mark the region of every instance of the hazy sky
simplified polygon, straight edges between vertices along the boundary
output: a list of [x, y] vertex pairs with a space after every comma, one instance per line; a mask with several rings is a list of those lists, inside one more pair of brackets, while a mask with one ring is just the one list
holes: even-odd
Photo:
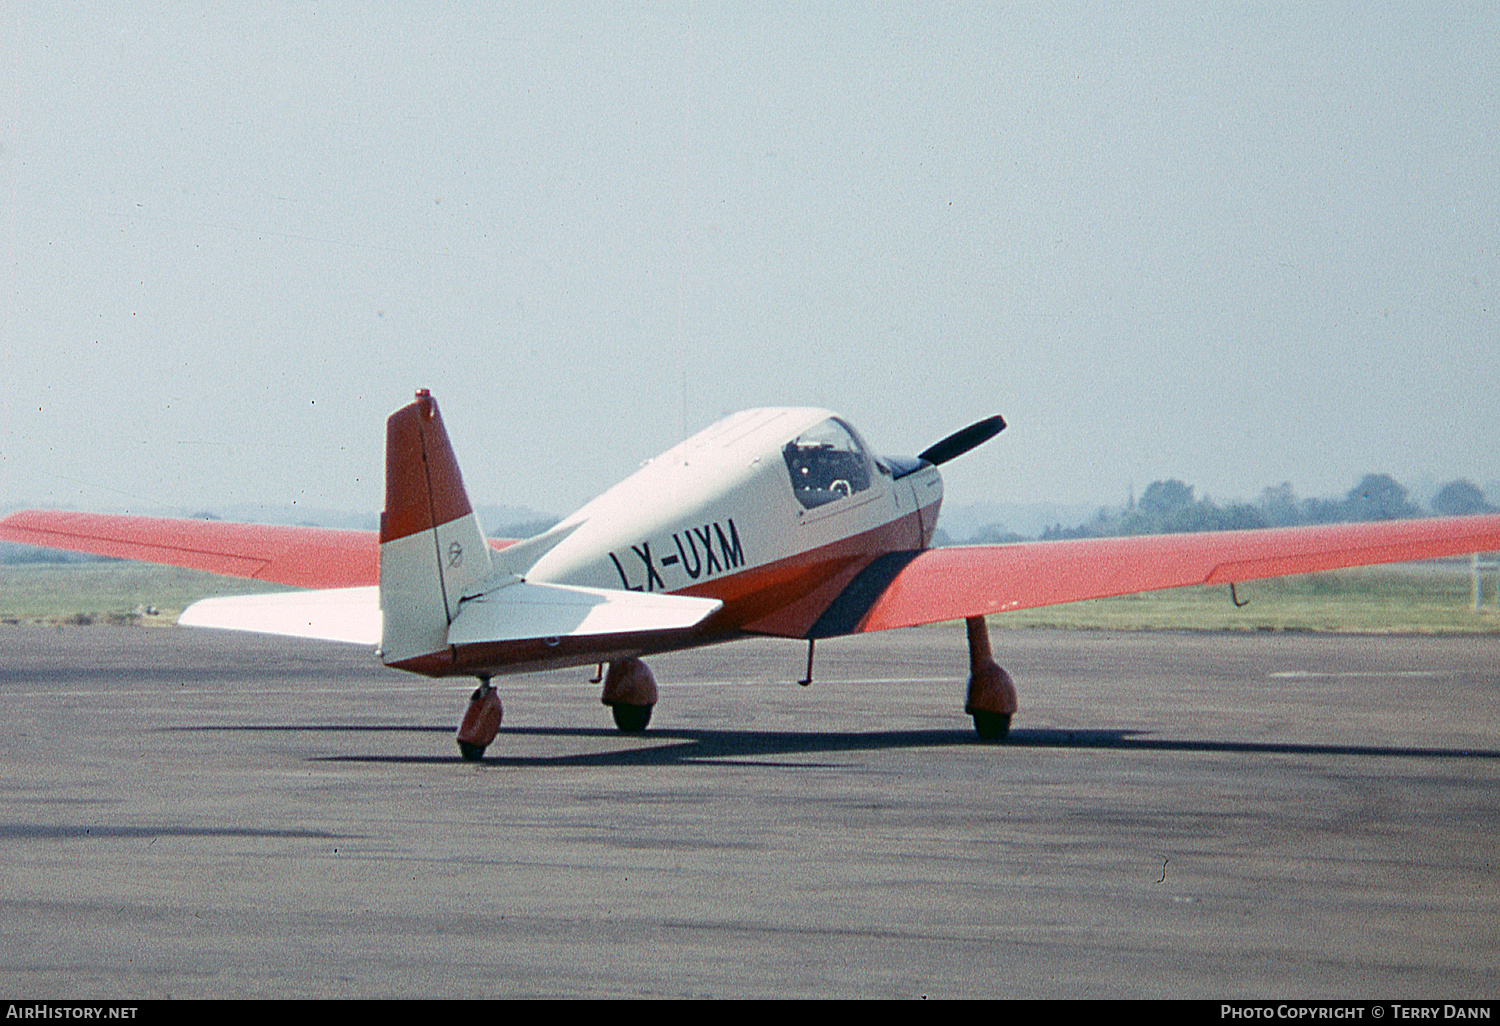
[[910, 454], [980, 416], [1003, 413], [1010, 430], [945, 469], [949, 501], [1114, 501], [1158, 478], [1179, 477], [1224, 501], [1288, 479], [1300, 495], [1341, 495], [1366, 471], [1415, 478], [1500, 480], [1496, 401], [1500, 384], [1500, 6], [1466, 5], [665, 4], [14, 4], [0, 26], [0, 236], [4, 249], [0, 502], [185, 512], [243, 501], [372, 510], [381, 506], [383, 418], [426, 386], [439, 398], [474, 500], [565, 513], [670, 444], [735, 408], [819, 404], [846, 414], [877, 450]]

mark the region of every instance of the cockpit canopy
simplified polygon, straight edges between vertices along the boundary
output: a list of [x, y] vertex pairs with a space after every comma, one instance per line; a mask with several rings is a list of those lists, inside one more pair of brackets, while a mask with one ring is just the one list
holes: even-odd
[[783, 452], [794, 494], [804, 508], [813, 509], [867, 490], [871, 484], [870, 459], [852, 429], [838, 418], [829, 418], [809, 429], [784, 446]]

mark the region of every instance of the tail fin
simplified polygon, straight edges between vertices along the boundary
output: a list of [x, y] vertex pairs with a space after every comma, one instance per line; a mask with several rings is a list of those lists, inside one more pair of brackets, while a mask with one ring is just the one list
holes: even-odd
[[380, 604], [383, 620], [381, 650], [385, 664], [439, 672], [450, 659], [447, 634], [464, 594], [494, 573], [490, 552], [465, 491], [457, 463], [435, 401], [426, 389], [416, 392], [416, 401], [393, 413], [387, 422], [385, 507], [380, 528]]

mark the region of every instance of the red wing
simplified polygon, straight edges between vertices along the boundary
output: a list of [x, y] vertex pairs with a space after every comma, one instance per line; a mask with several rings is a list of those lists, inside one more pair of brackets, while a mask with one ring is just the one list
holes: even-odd
[[1483, 516], [1242, 531], [1077, 540], [980, 547], [952, 547], [922, 551], [901, 568], [859, 622], [858, 631], [872, 631], [1187, 585], [1218, 584], [1361, 565], [1417, 560], [1500, 549], [1500, 516]]
[[378, 539], [376, 533], [281, 525], [257, 525], [210, 521], [50, 511], [23, 511], [0, 520], [0, 540], [197, 569], [223, 575], [250, 578], [308, 588], [362, 587], [378, 583]]
[[[369, 586], [379, 584], [378, 532], [281, 525], [260, 525], [215, 521], [49, 511], [22, 511], [0, 519], [0, 540], [194, 569], [222, 575], [250, 578], [299, 587], [319, 589]], [[515, 543], [511, 540], [488, 539], [491, 546], [498, 549]]]

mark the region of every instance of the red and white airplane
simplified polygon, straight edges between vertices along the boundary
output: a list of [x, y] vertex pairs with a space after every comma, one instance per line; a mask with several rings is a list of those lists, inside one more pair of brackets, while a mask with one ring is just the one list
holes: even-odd
[[938, 466], [996, 435], [1005, 424], [996, 416], [958, 432], [914, 458], [874, 456], [853, 427], [824, 409], [760, 408], [732, 415], [672, 448], [543, 534], [520, 541], [487, 540], [476, 520], [435, 401], [425, 390], [387, 420], [385, 507], [379, 533], [46, 511], [20, 512], [0, 520], [0, 539], [188, 567], [315, 590], [203, 600], [183, 613], [180, 623], [376, 645], [385, 664], [433, 677], [464, 675], [480, 679], [458, 736], [463, 756], [477, 760], [495, 735], [502, 712], [490, 676], [573, 665], [606, 664], [602, 698], [622, 731], [644, 730], [657, 699], [656, 683], [641, 657], [760, 634], [806, 640], [816, 639], [964, 618], [972, 663], [965, 708], [983, 739], [1004, 737], [1017, 706], [1015, 687], [991, 656], [985, 615], [1121, 594], [1500, 549], [1500, 515], [1295, 528], [929, 549], [943, 493]]

